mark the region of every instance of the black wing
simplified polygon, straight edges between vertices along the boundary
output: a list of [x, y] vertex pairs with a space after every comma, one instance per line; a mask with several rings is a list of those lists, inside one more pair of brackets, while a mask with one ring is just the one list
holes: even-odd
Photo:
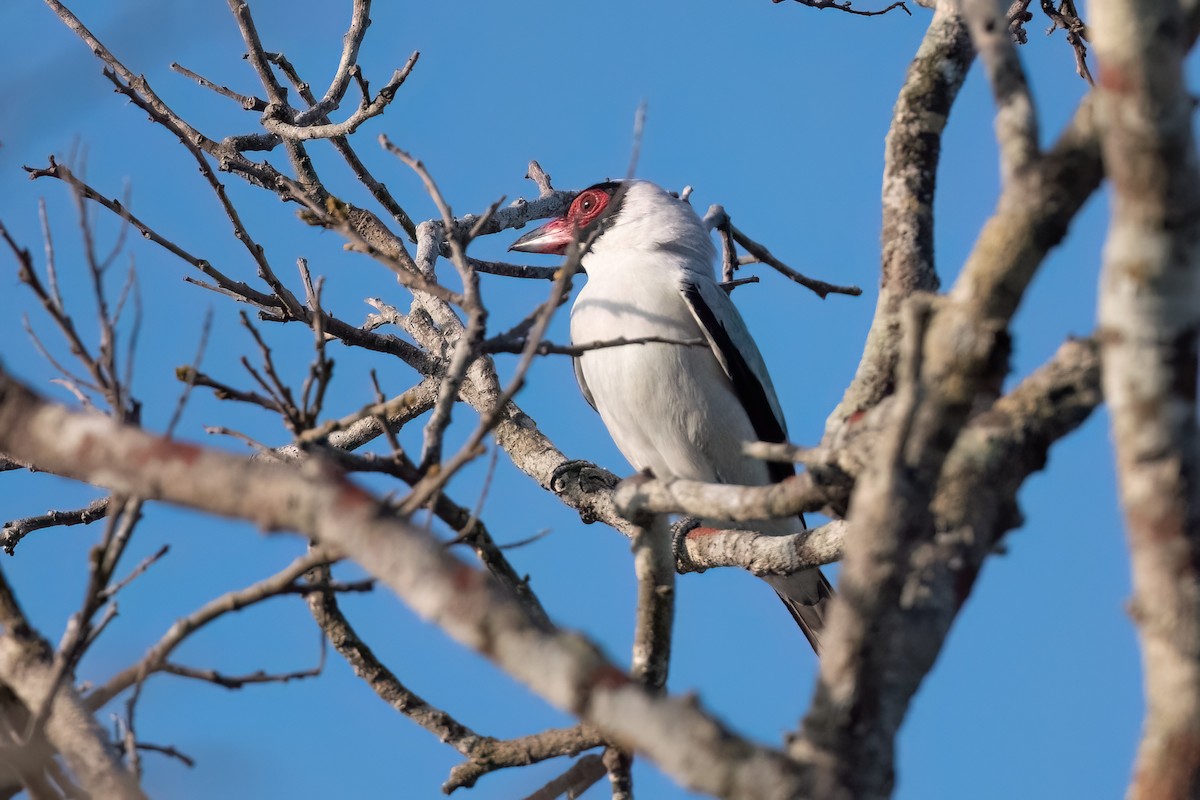
[[[681, 293], [732, 384], [736, 395], [749, 417], [756, 435], [764, 442], [787, 442], [786, 429], [781, 410], [763, 360], [740, 315], [723, 290], [714, 283], [710, 287], [689, 281], [681, 286]], [[772, 481], [777, 482], [796, 473], [793, 463], [768, 462], [768, 470]]]
[[597, 411], [593, 396], [588, 387], [582, 371], [581, 361], [579, 357], [574, 357], [572, 360], [574, 372], [579, 387], [585, 399], [592, 408]]

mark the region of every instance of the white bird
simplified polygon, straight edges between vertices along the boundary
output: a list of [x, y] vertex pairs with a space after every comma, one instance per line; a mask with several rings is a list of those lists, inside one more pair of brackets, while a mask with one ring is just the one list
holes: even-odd
[[[586, 351], [575, 359], [575, 372], [584, 397], [599, 413], [617, 447], [636, 470], [649, 469], [655, 476], [742, 485], [767, 485], [795, 473], [792, 464], [770, 463], [743, 455], [742, 443], [759, 440], [782, 443], [787, 439], [784, 418], [764, 361], [739, 312], [714, 277], [715, 250], [708, 229], [689, 204], [648, 181], [601, 182], [579, 193], [565, 214], [514, 241], [510, 250], [563, 255], [570, 244], [600, 229], [580, 264], [588, 279], [571, 310], [571, 339], [575, 345], [626, 338], [659, 337], [680, 342], [704, 340], [708, 346], [657, 343], [617, 346]], [[786, 576], [767, 577], [818, 654], [825, 610], [833, 589], [818, 568]], [[777, 535], [803, 530], [803, 518], [755, 522], [754, 530]]]

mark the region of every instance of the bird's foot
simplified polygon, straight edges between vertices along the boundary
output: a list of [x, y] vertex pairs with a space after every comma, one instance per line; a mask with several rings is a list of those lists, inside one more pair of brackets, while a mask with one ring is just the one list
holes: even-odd
[[573, 486], [577, 486], [582, 493], [589, 494], [614, 488], [619, 479], [612, 473], [584, 460], [567, 460], [553, 470], [548, 487], [557, 494], [568, 493]]
[[692, 572], [703, 572], [704, 568], [697, 566], [691, 559], [687, 550], [686, 540], [689, 533], [702, 525], [701, 521], [693, 517], [682, 517], [671, 525], [672, 543], [672, 549], [676, 564], [676, 571], [681, 574]]

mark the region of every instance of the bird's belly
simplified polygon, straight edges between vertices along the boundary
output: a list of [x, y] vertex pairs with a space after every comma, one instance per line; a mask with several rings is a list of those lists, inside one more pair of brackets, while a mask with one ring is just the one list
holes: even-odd
[[[722, 367], [706, 343], [694, 346], [656, 343], [625, 345], [584, 352], [580, 357], [580, 370], [597, 409], [618, 448], [636, 469], [650, 469], [658, 476], [743, 484], [765, 484], [770, 479], [764, 463], [741, 455], [741, 443], [758, 438]], [[572, 339], [575, 344], [652, 336], [703, 342], [702, 332], [681, 301], [677, 314], [651, 314], [632, 305], [617, 307], [581, 298], [572, 313]]]

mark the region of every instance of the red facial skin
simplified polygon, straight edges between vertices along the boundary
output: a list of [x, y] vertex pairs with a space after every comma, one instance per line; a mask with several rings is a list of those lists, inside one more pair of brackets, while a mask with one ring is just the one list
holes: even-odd
[[563, 255], [570, 244], [576, 237], [576, 232], [587, 228], [601, 215], [611, 199], [610, 193], [602, 189], [590, 188], [580, 193], [574, 200], [565, 215], [551, 220], [544, 225], [521, 237], [510, 246], [510, 250], [547, 254]]
[[587, 189], [579, 194], [572, 203], [565, 218], [572, 224], [573, 229], [584, 229], [597, 219], [607, 206], [610, 199], [610, 193], [599, 189]]

